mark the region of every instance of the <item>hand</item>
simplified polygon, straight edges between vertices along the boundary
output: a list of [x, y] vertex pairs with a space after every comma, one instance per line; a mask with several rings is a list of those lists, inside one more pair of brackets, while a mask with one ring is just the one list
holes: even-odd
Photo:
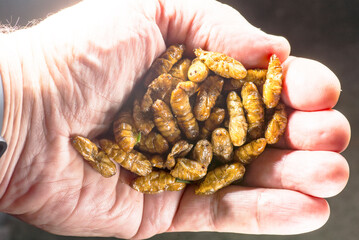
[[[146, 238], [162, 232], [181, 231], [216, 231], [261, 234], [290, 234], [306, 232], [319, 228], [325, 223], [329, 215], [329, 206], [323, 198], [336, 195], [345, 187], [349, 172], [345, 159], [338, 153], [346, 149], [350, 136], [350, 128], [347, 119], [337, 111], [331, 109], [337, 102], [340, 91], [340, 84], [336, 76], [322, 64], [311, 60], [293, 57], [288, 57], [290, 49], [288, 42], [283, 38], [269, 35], [252, 26], [235, 10], [225, 5], [212, 1], [159, 1], [151, 0], [103, 1], [85, 0], [79, 4], [51, 16], [36, 26], [7, 35], [0, 35], [0, 71], [3, 77], [5, 96], [5, 112], [3, 133], [10, 145], [0, 164], [0, 209], [36, 226], [56, 234], [84, 236], [114, 236], [122, 238]], [[275, 148], [270, 148], [249, 167], [243, 186], [230, 186], [211, 196], [195, 196], [192, 186], [180, 192], [167, 192], [155, 195], [144, 195], [131, 189], [128, 184], [128, 172], [122, 168], [118, 176], [106, 179], [92, 169], [70, 145], [70, 136], [81, 135], [93, 138], [106, 131], [129, 94], [156, 57], [165, 50], [165, 46], [174, 43], [186, 43], [188, 55], [196, 47], [226, 53], [242, 62], [247, 68], [266, 67], [270, 55], [276, 53], [284, 63], [284, 85], [282, 99], [291, 110], [287, 130], [283, 139]]]

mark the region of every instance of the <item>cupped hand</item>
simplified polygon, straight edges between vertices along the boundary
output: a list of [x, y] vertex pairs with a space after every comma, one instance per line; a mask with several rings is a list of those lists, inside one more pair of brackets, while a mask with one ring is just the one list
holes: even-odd
[[[345, 187], [349, 173], [347, 162], [339, 153], [345, 149], [350, 137], [350, 125], [342, 114], [332, 109], [339, 98], [340, 84], [336, 76], [327, 68], [318, 62], [302, 58], [288, 57], [290, 49], [288, 42], [284, 38], [266, 34], [251, 25], [234, 9], [214, 1], [174, 1], [116, 0], [102, 1], [87, 0], [51, 16], [36, 26], [2, 37], [11, 50], [17, 49], [16, 59], [1, 65], [6, 99], [19, 99], [6, 105], [3, 133], [9, 142], [9, 148], [1, 161], [0, 209], [36, 226], [56, 234], [83, 236], [114, 236], [122, 238], [147, 238], [159, 233], [175, 231], [213, 231], [263, 234], [292, 234], [310, 231], [322, 227], [329, 215], [329, 206], [323, 198], [336, 195]], [[266, 67], [270, 56], [275, 52], [283, 62], [284, 76], [282, 99], [290, 110], [288, 126], [281, 142], [265, 151], [248, 169], [242, 186], [230, 186], [210, 196], [195, 196], [192, 186], [180, 192], [166, 192], [154, 195], [144, 195], [132, 189], [128, 184], [128, 171], [121, 169], [114, 177], [106, 179], [92, 169], [71, 146], [70, 138], [76, 134], [93, 138], [108, 130], [117, 113], [152, 62], [169, 45], [174, 43], [185, 43], [188, 56], [195, 47], [226, 53], [242, 62], [246, 68]], [[22, 73], [13, 74], [16, 69]]]

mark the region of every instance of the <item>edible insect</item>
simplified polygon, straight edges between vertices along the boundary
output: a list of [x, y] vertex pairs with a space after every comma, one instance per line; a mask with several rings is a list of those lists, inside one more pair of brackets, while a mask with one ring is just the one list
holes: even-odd
[[91, 166], [103, 176], [107, 178], [112, 176], [116, 174], [116, 166], [108, 157], [103, 151], [99, 150], [97, 146], [92, 142], [88, 139], [81, 136], [76, 136], [71, 140], [72, 145], [82, 156]]
[[216, 128], [212, 133], [212, 137], [211, 142], [212, 140], [212, 146], [214, 155], [218, 157], [222, 162], [227, 163], [231, 161], [233, 157], [233, 146], [228, 131], [224, 128]]
[[260, 138], [262, 136], [263, 132], [265, 118], [264, 117], [264, 106], [260, 95], [255, 84], [251, 82], [244, 83], [241, 93], [244, 108], [246, 113], [248, 125], [248, 133], [251, 138], [254, 139]]
[[280, 138], [284, 133], [287, 125], [287, 115], [285, 109], [285, 107], [283, 103], [279, 103], [275, 109], [275, 110], [274, 114], [272, 118], [269, 122], [265, 131], [265, 140], [266, 138], [268, 144], [274, 144], [278, 142]]
[[154, 122], [158, 130], [166, 139], [169, 143], [173, 144], [179, 140], [180, 140], [181, 136], [181, 132], [173, 115], [172, 114], [170, 107], [164, 102], [163, 101], [158, 99], [155, 102], [152, 106], [152, 109], [154, 118]]
[[159, 193], [165, 191], [179, 191], [185, 188], [186, 184], [182, 182], [178, 182], [175, 177], [164, 171], [160, 170], [161, 171], [154, 171], [147, 175], [148, 176], [140, 177], [136, 178], [132, 184], [132, 188], [140, 192], [150, 194]]
[[234, 160], [240, 162], [245, 165], [250, 163], [261, 154], [264, 150], [266, 146], [266, 139], [264, 138], [260, 138], [255, 140], [254, 140], [249, 143], [242, 146], [235, 150], [234, 155]]
[[185, 135], [187, 139], [192, 140], [196, 139], [198, 137], [199, 133], [199, 127], [197, 122], [192, 112], [192, 108], [189, 101], [189, 97], [187, 93], [183, 90], [180, 88], [176, 88], [176, 89], [172, 91], [171, 100], [170, 102], [172, 110], [175, 115], [177, 119], [178, 124], [180, 128]]
[[128, 152], [130, 152], [134, 147], [137, 143], [138, 132], [137, 132], [132, 116], [131, 112], [127, 111], [122, 111], [124, 112], [121, 112], [118, 118], [114, 123], [113, 126], [113, 130], [116, 142], [121, 147], [123, 151]]
[[222, 108], [213, 108], [213, 109], [209, 117], [204, 123], [204, 125], [201, 130], [200, 138], [202, 139], [206, 139], [209, 137], [213, 130], [219, 127], [223, 121], [225, 117], [225, 110]]
[[162, 74], [164, 73], [168, 73], [170, 71], [174, 64], [178, 62], [182, 57], [185, 47], [184, 45], [177, 44], [171, 46], [166, 49], [166, 51], [153, 62], [144, 79], [144, 83], [146, 87], [156, 78]]
[[209, 73], [210, 70], [209, 69], [200, 59], [196, 58], [192, 61], [192, 63], [190, 67], [189, 66], [188, 74], [188, 78], [190, 81], [198, 83], [204, 81], [207, 77]]
[[185, 157], [191, 150], [193, 146], [193, 145], [184, 140], [180, 140], [182, 141], [178, 141], [172, 148], [170, 153], [168, 154], [166, 163], [165, 164], [166, 167], [171, 170], [175, 165], [176, 163], [175, 157]]
[[106, 153], [110, 159], [118, 163], [124, 168], [138, 175], [143, 176], [148, 175], [152, 170], [152, 166], [148, 159], [141, 153], [135, 150], [128, 152], [127, 153], [120, 148], [116, 143], [110, 140], [105, 139], [101, 139], [99, 143], [101, 147]]
[[191, 60], [186, 58], [179, 61], [173, 66], [169, 72], [169, 74], [176, 78], [178, 78], [184, 81], [186, 81], [187, 80], [188, 70], [191, 64]]
[[196, 103], [194, 109], [194, 114], [197, 120], [200, 121], [205, 121], [209, 116], [211, 112], [211, 110], [215, 105], [216, 101], [218, 97], [221, 93], [224, 81], [221, 77], [217, 76], [210, 76], [200, 85], [198, 95], [197, 93]]
[[223, 77], [225, 78], [229, 78], [242, 79], [246, 77], [247, 73], [247, 72], [243, 65], [238, 61], [233, 58], [226, 55], [222, 53], [205, 51], [199, 48], [194, 50], [194, 52], [198, 59], [200, 59], [207, 67], [218, 75]]
[[204, 179], [200, 184], [195, 190], [195, 194], [202, 195], [207, 195], [212, 194], [219, 190], [220, 189], [229, 185], [233, 182], [240, 179], [244, 176], [245, 171], [245, 167], [240, 163], [234, 163], [232, 164], [228, 164], [218, 167], [211, 171], [209, 171]]
[[243, 106], [240, 98], [236, 92], [232, 91], [228, 94], [227, 99], [227, 106], [229, 117], [229, 127], [228, 125], [230, 137], [234, 146], [240, 146], [244, 144], [246, 140], [247, 131], [248, 127], [244, 113]]
[[175, 177], [182, 180], [193, 181], [199, 180], [205, 176], [207, 172], [207, 167], [202, 164], [196, 161], [185, 158], [178, 158], [177, 160], [176, 158], [176, 163], [175, 167], [171, 170], [170, 174]]
[[266, 76], [266, 80], [263, 86], [263, 101], [267, 108], [272, 108], [276, 107], [280, 99], [280, 97], [282, 89], [282, 70], [281, 63], [278, 57], [274, 54], [273, 54], [270, 59]]

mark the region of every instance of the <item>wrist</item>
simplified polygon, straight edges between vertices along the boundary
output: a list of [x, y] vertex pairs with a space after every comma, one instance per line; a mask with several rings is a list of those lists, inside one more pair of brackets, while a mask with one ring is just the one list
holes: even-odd
[[32, 111], [31, 96], [24, 94], [24, 89], [28, 88], [32, 85], [30, 82], [32, 77], [29, 71], [34, 62], [30, 59], [34, 56], [31, 52], [31, 46], [28, 32], [26, 29], [7, 34], [0, 34], [0, 72], [2, 79], [4, 102], [3, 124], [2, 128], [1, 135], [8, 143], [8, 148], [1, 158], [0, 165], [0, 200], [3, 195], [8, 185], [24, 147], [26, 141], [28, 129], [30, 129], [30, 114]]

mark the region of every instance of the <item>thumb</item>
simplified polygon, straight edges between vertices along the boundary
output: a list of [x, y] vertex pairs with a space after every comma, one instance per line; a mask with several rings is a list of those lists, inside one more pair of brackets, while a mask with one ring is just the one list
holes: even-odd
[[195, 1], [187, 0], [180, 1], [172, 0], [159, 0], [160, 8], [157, 9], [156, 21], [167, 45], [178, 42], [185, 43], [187, 47], [187, 53], [191, 53], [192, 49], [199, 47], [212, 51], [223, 52], [240, 61], [246, 68], [263, 67], [267, 66], [270, 55], [276, 54], [283, 63], [290, 53], [290, 46], [287, 40], [283, 37], [276, 36], [267, 34], [247, 22], [241, 14], [230, 6], [211, 0], [199, 0]]

